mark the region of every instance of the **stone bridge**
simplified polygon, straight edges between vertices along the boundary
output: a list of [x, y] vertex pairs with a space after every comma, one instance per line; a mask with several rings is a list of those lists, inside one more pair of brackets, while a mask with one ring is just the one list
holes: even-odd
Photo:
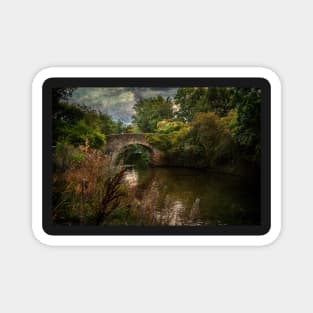
[[111, 155], [114, 163], [118, 156], [127, 146], [137, 144], [142, 146], [146, 148], [150, 155], [150, 161], [152, 165], [157, 166], [162, 164], [161, 152], [157, 149], [148, 143], [145, 133], [131, 134], [133, 133], [129, 133], [125, 134], [107, 135], [106, 138], [107, 142], [106, 149], [106, 153]]

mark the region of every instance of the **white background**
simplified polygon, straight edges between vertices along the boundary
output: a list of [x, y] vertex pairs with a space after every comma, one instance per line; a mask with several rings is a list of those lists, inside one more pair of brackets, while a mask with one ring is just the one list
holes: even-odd
[[[313, 56], [311, 30], [313, 26], [311, 1], [182, 1], [64, 1], [11, 1], [0, 3], [0, 89], [1, 111], [0, 134], [0, 194], [1, 198], [0, 233], [0, 312], [241, 312], [311, 312], [313, 308], [312, 299], [312, 221], [313, 217], [312, 194], [312, 97], [311, 93]], [[52, 248], [41, 244], [33, 238], [31, 227], [31, 81], [36, 72], [46, 66], [91, 65], [238, 65], [268, 66], [280, 75], [283, 86], [284, 175], [283, 194], [283, 228], [280, 238], [270, 246], [258, 248], [80, 248]]]

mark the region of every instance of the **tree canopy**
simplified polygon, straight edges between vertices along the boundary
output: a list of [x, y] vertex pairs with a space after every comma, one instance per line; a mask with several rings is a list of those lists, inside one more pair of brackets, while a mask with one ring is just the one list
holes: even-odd
[[177, 116], [180, 119], [187, 122], [191, 121], [195, 114], [199, 112], [214, 112], [220, 116], [224, 116], [234, 107], [233, 98], [233, 89], [224, 87], [192, 87], [188, 88], [179, 88], [175, 97], [175, 101], [179, 109]]
[[140, 130], [147, 133], [154, 132], [157, 127], [157, 123], [162, 120], [167, 119], [171, 119], [173, 116], [173, 103], [169, 98], [165, 99], [160, 96], [155, 98], [143, 99], [137, 102], [134, 106], [135, 113], [133, 116], [133, 122], [136, 123]]

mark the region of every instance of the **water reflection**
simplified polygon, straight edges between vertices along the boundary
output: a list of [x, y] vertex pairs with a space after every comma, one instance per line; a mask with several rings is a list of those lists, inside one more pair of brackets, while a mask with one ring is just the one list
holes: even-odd
[[230, 175], [215, 174], [199, 170], [176, 168], [151, 168], [140, 170], [131, 167], [127, 172], [125, 177], [125, 181], [134, 196], [134, 202], [137, 205], [143, 224], [148, 225], [206, 225], [210, 224], [219, 225], [259, 224], [260, 220], [259, 195], [259, 187], [258, 183], [250, 181], [246, 178], [238, 177]]
[[127, 171], [124, 176], [124, 179], [126, 183], [129, 187], [136, 187], [138, 184], [138, 172], [133, 169], [131, 169]]

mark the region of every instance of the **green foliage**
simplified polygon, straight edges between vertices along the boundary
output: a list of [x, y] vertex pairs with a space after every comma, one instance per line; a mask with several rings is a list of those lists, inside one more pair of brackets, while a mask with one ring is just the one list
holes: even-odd
[[67, 102], [70, 97], [71, 97], [73, 92], [76, 88], [54, 88], [53, 91], [52, 95], [53, 97], [53, 104], [56, 104], [62, 101], [63, 102]]
[[[216, 157], [210, 157], [207, 155], [229, 155], [221, 158], [229, 160], [232, 153], [232, 159], [240, 158], [254, 162], [259, 160], [260, 156], [260, 123], [261, 101], [261, 90], [253, 88], [197, 87], [195, 88], [179, 88], [176, 95], [175, 100], [178, 107], [177, 118], [185, 122], [191, 122], [193, 133], [198, 129], [194, 144], [199, 145], [206, 153], [206, 157], [211, 159], [214, 164]], [[200, 118], [199, 113], [211, 113], [217, 114], [215, 118], [207, 116], [207, 123], [199, 121], [205, 117]], [[221, 133], [221, 129], [225, 130], [222, 141], [217, 134]], [[209, 148], [213, 143], [216, 151], [212, 154]], [[217, 133], [213, 136], [214, 129], [218, 129]], [[229, 152], [225, 151], [229, 148]]]
[[55, 146], [59, 142], [66, 142], [75, 146], [84, 145], [88, 144], [92, 148], [100, 149], [106, 142], [105, 134], [115, 134], [124, 133], [126, 130], [126, 126], [120, 121], [116, 122], [108, 115], [81, 105], [69, 104], [68, 101], [72, 94], [74, 88], [55, 88], [53, 91], [53, 143]]
[[260, 156], [261, 138], [261, 92], [259, 89], [251, 88], [237, 88], [234, 92], [234, 101], [237, 113], [236, 121], [233, 125], [232, 131], [235, 141], [239, 144], [246, 159], [259, 160]]
[[157, 123], [157, 132], [160, 133], [170, 133], [181, 130], [181, 129], [186, 127], [186, 124], [180, 121], [172, 121], [164, 120]]
[[190, 129], [190, 128], [187, 124], [180, 121], [164, 120], [157, 123], [156, 133], [146, 134], [148, 142], [152, 145], [165, 152], [167, 152], [172, 149], [176, 149], [179, 145], [180, 146]]
[[98, 114], [99, 122], [99, 127], [102, 133], [106, 134], [117, 133], [117, 127], [116, 122], [114, 122], [110, 116], [102, 113], [103, 114]]
[[168, 151], [168, 150], [170, 147], [170, 143], [168, 134], [165, 134], [154, 133], [150, 134], [146, 134], [147, 141], [153, 146], [161, 150], [162, 151]]
[[147, 149], [142, 146], [137, 144], [133, 144], [128, 146], [122, 151], [118, 157], [118, 161], [122, 162], [123, 164], [127, 164], [127, 165], [131, 164], [138, 168], [146, 168], [149, 164], [150, 157], [148, 152]]
[[234, 113], [233, 111], [224, 117], [219, 117], [216, 113], [212, 112], [203, 113], [203, 112], [196, 113], [191, 123], [186, 123], [179, 121], [160, 121], [157, 126], [157, 133], [147, 134], [148, 142], [159, 149], [163, 152], [169, 164], [179, 166], [202, 167], [213, 167], [232, 160], [235, 155], [235, 144], [229, 128], [230, 123], [234, 118]]
[[199, 112], [214, 112], [220, 116], [224, 116], [234, 107], [233, 100], [233, 88], [219, 87], [191, 87], [189, 88], [179, 88], [175, 97], [175, 101], [180, 110], [177, 113], [177, 117], [181, 120], [188, 122], [192, 120], [195, 114]]
[[106, 143], [105, 134], [117, 134], [126, 132], [126, 126], [121, 121], [117, 122], [113, 121], [110, 116], [102, 113], [91, 110], [85, 107], [80, 107], [61, 102], [63, 103], [56, 103], [53, 107], [53, 142], [55, 146], [60, 141], [67, 142], [75, 146], [82, 145], [87, 141], [91, 148], [100, 148]]
[[165, 99], [160, 96], [159, 97], [147, 99], [143, 99], [138, 102], [134, 105], [134, 109], [136, 113], [133, 117], [133, 121], [139, 128], [143, 132], [148, 132], [146, 133], [154, 132], [157, 127], [158, 122], [164, 119], [169, 119], [173, 117], [172, 103], [169, 99]]
[[191, 124], [192, 126], [192, 130], [190, 133], [190, 141], [195, 145], [199, 147], [198, 149], [202, 152], [204, 156], [205, 162], [208, 166], [213, 167], [219, 163], [223, 163], [225, 161], [230, 161], [233, 156], [233, 145], [234, 143], [230, 133], [226, 127], [223, 118], [219, 117], [216, 113], [212, 112], [202, 113], [202, 112], [196, 114], [193, 119]]
[[100, 132], [97, 128], [90, 126], [86, 124], [86, 120], [82, 119], [75, 123], [69, 124], [63, 120], [55, 122], [54, 138], [56, 145], [60, 141], [69, 143], [75, 146], [84, 145], [88, 144], [91, 148], [99, 148], [103, 146], [106, 142], [105, 135]]
[[77, 146], [86, 144], [87, 141], [91, 148], [99, 148], [105, 144], [105, 135], [101, 131], [99, 126], [100, 124], [100, 120], [98, 116], [95, 112], [84, 111], [83, 109], [76, 106], [67, 104], [62, 102], [58, 102], [53, 104], [53, 142], [55, 146], [59, 142], [66, 142], [72, 145]]
[[79, 120], [83, 119], [85, 115], [84, 111], [80, 108], [76, 106], [70, 105], [64, 102], [55, 102], [57, 103], [53, 103], [53, 121], [59, 121], [65, 123], [66, 123], [70, 126], [73, 125]]
[[125, 133], [140, 133], [140, 130], [137, 125], [133, 124], [129, 124], [131, 125], [127, 125], [125, 129]]

